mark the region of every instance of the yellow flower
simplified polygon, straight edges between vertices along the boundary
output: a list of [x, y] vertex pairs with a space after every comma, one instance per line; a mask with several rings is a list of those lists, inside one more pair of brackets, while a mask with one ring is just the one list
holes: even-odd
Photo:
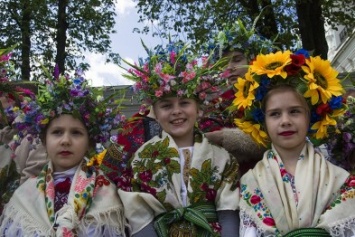
[[44, 118], [46, 119], [43, 119], [40, 123], [43, 125], [48, 124], [49, 120], [49, 118]]
[[233, 101], [234, 106], [236, 106], [239, 110], [242, 106], [244, 109], [252, 105], [253, 101], [255, 98], [255, 92], [254, 92], [259, 86], [259, 84], [255, 81], [250, 80], [251, 75], [248, 73], [245, 75], [246, 79], [241, 78], [239, 77], [237, 81], [234, 85], [237, 91], [235, 94], [235, 98]]
[[338, 96], [342, 95], [344, 91], [339, 79], [337, 79], [338, 72], [333, 68], [331, 66], [329, 60], [323, 60], [318, 56], [316, 57], [311, 57], [305, 61], [308, 66], [302, 66], [303, 71], [307, 74], [303, 77], [308, 81], [308, 89], [304, 95], [307, 98], [311, 98], [312, 105], [318, 103], [319, 99], [325, 104], [333, 95]]
[[291, 64], [292, 60], [290, 56], [291, 52], [289, 50], [284, 52], [279, 51], [275, 53], [272, 53], [264, 55], [262, 54], [258, 55], [256, 59], [250, 67], [251, 71], [256, 74], [259, 75], [267, 74], [267, 75], [270, 79], [276, 75], [280, 75], [284, 80], [287, 76], [287, 72], [283, 70], [286, 65]]
[[251, 135], [251, 136], [257, 143], [262, 145], [265, 147], [267, 147], [268, 137], [267, 133], [265, 131], [261, 130], [261, 125], [259, 124], [255, 124], [248, 121], [243, 121], [243, 119], [235, 119], [234, 122], [237, 126], [239, 128], [246, 133]]
[[326, 115], [324, 119], [315, 123], [311, 128], [313, 130], [317, 130], [317, 131], [313, 136], [317, 139], [322, 139], [329, 136], [328, 135], [327, 132], [328, 126], [334, 126], [337, 124], [335, 120], [327, 115]]
[[102, 153], [97, 154], [90, 158], [91, 159], [87, 162], [87, 166], [100, 165], [101, 165], [102, 162], [104, 158], [107, 151], [106, 149], [101, 152]]

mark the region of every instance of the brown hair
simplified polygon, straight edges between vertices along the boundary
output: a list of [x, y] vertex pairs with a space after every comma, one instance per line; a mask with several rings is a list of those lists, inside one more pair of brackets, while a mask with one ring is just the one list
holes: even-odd
[[261, 104], [261, 108], [264, 114], [266, 110], [266, 106], [267, 102], [271, 96], [277, 93], [282, 92], [287, 92], [285, 91], [293, 92], [297, 97], [305, 108], [309, 117], [310, 117], [310, 107], [304, 97], [304, 96], [299, 93], [293, 86], [286, 84], [280, 84], [282, 85], [278, 85], [270, 89], [266, 94]]

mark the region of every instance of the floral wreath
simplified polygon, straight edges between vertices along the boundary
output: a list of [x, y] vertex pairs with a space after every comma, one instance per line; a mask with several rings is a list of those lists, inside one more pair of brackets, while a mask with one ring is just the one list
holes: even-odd
[[122, 75], [125, 77], [136, 82], [133, 87], [134, 91], [139, 95], [139, 99], [146, 105], [151, 105], [159, 99], [165, 96], [172, 95], [180, 97], [196, 98], [204, 102], [207, 98], [207, 94], [219, 91], [219, 84], [224, 82], [218, 75], [220, 71], [219, 68], [223, 63], [217, 62], [211, 66], [208, 62], [208, 57], [196, 57], [185, 43], [178, 41], [169, 43], [165, 46], [159, 45], [155, 47], [153, 51], [147, 49], [143, 42], [142, 43], [148, 55], [146, 61], [140, 58], [137, 66], [125, 61], [131, 68], [127, 70], [128, 74]]
[[202, 46], [202, 50], [209, 52], [215, 51], [214, 55], [214, 59], [222, 58], [224, 51], [229, 51], [242, 50], [248, 59], [251, 60], [260, 53], [268, 53], [275, 49], [274, 42], [259, 35], [255, 31], [255, 26], [259, 17], [254, 20], [252, 27], [249, 31], [240, 19], [230, 25], [224, 24], [223, 29], [216, 34], [214, 36], [210, 37], [210, 41], [206, 44]]
[[345, 110], [345, 106], [342, 96], [344, 90], [339, 79], [337, 79], [338, 72], [331, 66], [329, 60], [324, 60], [319, 57], [310, 57], [306, 50], [300, 50], [295, 53], [291, 53], [291, 51], [279, 51], [275, 53], [263, 54], [258, 55], [250, 67], [243, 79], [239, 77], [237, 81], [234, 85], [237, 90], [234, 101], [229, 109], [237, 114], [242, 114], [241, 118], [237, 118], [233, 121], [243, 131], [251, 135], [256, 142], [266, 147], [270, 142], [264, 126], [264, 115], [261, 108], [262, 101], [268, 90], [274, 86], [282, 84], [288, 84], [294, 87], [300, 94], [304, 96], [311, 110], [311, 114], [309, 134], [309, 138], [318, 145], [324, 143], [329, 133], [336, 132], [336, 118], [342, 115]]
[[[18, 81], [12, 81], [10, 76], [14, 74], [14, 70], [13, 66], [10, 61], [11, 55], [11, 50], [14, 48], [8, 48], [6, 49], [0, 49], [0, 97], [4, 97], [11, 103], [16, 101], [20, 102], [25, 100], [28, 98], [34, 98], [35, 94], [30, 90], [19, 86], [25, 84]], [[16, 116], [16, 112], [19, 108], [15, 105], [14, 106], [10, 106], [4, 110], [2, 103], [0, 103], [0, 116], [7, 124], [11, 124], [15, 120]], [[27, 82], [30, 83], [32, 82]]]
[[338, 132], [333, 136], [330, 139], [327, 143], [327, 147], [330, 157], [335, 161], [341, 166], [349, 171], [354, 172], [355, 170], [353, 166], [354, 164], [353, 156], [355, 155], [355, 97], [349, 96], [346, 101], [347, 109], [345, 113], [337, 119], [337, 124]]
[[56, 68], [53, 77], [48, 77], [51, 79], [46, 79], [44, 85], [39, 85], [39, 92], [36, 100], [22, 105], [22, 112], [19, 116], [21, 117], [20, 121], [16, 123], [21, 138], [30, 133], [36, 137], [42, 133], [47, 126], [50, 120], [62, 114], [70, 114], [82, 121], [88, 130], [89, 138], [96, 143], [105, 143], [109, 138], [111, 134], [111, 130], [115, 129], [120, 126], [121, 119], [121, 115], [118, 110], [117, 106], [111, 98], [113, 95], [105, 99], [103, 97], [103, 91], [94, 87], [89, 87], [88, 82], [85, 80], [81, 71], [76, 71], [74, 79], [66, 75], [59, 75], [57, 67]]

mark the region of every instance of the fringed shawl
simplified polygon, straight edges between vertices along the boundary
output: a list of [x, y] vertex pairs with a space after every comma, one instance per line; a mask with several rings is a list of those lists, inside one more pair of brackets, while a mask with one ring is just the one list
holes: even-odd
[[28, 236], [72, 236], [76, 234], [79, 236], [101, 236], [104, 232], [106, 236], [124, 236], [124, 230], [126, 223], [124, 217], [122, 204], [117, 193], [115, 185], [108, 181], [101, 171], [93, 168], [89, 171], [84, 161], [79, 167], [75, 173], [68, 197], [68, 202], [57, 213], [53, 213], [53, 206], [54, 184], [52, 176], [52, 165], [50, 161], [47, 167], [46, 165], [40, 175], [36, 178], [31, 178], [19, 187], [6, 207], [1, 218], [0, 235], [6, 234], [6, 236], [15, 236], [19, 235]]
[[[178, 148], [171, 136], [163, 131], [162, 136], [156, 136], [142, 146], [135, 154], [134, 158], [131, 163], [133, 171], [133, 190], [130, 192], [119, 190], [120, 196], [125, 207], [125, 214], [132, 228], [132, 234], [136, 233], [152, 221], [157, 215], [184, 207], [181, 196], [181, 177], [180, 160], [178, 152]], [[213, 201], [217, 211], [224, 210], [236, 210], [239, 202], [239, 190], [236, 185], [238, 173], [238, 165], [235, 159], [224, 149], [210, 144], [204, 136], [200, 133], [195, 135], [195, 141], [193, 153], [189, 169], [189, 181], [187, 186], [188, 194], [187, 206], [202, 202]]]
[[241, 221], [241, 236], [244, 236], [245, 232], [249, 226], [255, 225], [256, 229], [256, 236], [282, 236], [293, 230], [308, 227], [315, 227], [322, 228], [331, 233], [332, 236], [350, 236], [346, 234], [355, 230], [355, 179], [349, 177], [349, 173], [325, 160], [321, 154], [315, 152], [312, 143], [307, 143], [303, 149], [299, 158], [295, 172], [295, 187], [298, 198], [298, 205], [296, 205], [294, 194], [290, 181], [285, 174], [285, 170], [282, 162], [279, 156], [273, 148], [265, 153], [263, 159], [255, 167], [244, 175], [241, 180], [241, 199], [240, 203]]

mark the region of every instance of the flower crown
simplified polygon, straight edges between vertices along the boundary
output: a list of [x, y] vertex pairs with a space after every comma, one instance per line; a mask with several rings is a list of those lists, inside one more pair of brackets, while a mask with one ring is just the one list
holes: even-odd
[[[28, 97], [30, 98], [34, 98], [34, 94], [31, 90], [21, 87], [26, 84], [15, 81], [10, 80], [14, 70], [12, 65], [10, 61], [12, 47], [7, 49], [0, 49], [0, 97], [4, 97], [10, 102], [20, 102], [24, 100]], [[4, 121], [8, 124], [12, 123], [16, 116], [16, 111], [18, 107], [14, 105], [4, 109], [2, 103], [0, 103], [0, 115]]]
[[347, 108], [345, 113], [337, 119], [337, 127], [339, 131], [335, 135], [330, 138], [329, 142], [327, 142], [327, 148], [331, 158], [337, 162], [342, 166], [348, 170], [354, 171], [354, 167], [348, 167], [354, 164], [351, 155], [355, 155], [355, 97], [349, 96], [346, 102]]
[[131, 68], [127, 70], [128, 74], [123, 75], [123, 76], [136, 82], [133, 88], [139, 95], [140, 100], [147, 105], [151, 105], [159, 99], [165, 96], [170, 95], [181, 97], [196, 98], [202, 101], [206, 100], [208, 93], [213, 93], [219, 90], [218, 85], [224, 81], [218, 77], [219, 67], [223, 64], [219, 62], [212, 65], [208, 65], [208, 57], [203, 57], [199, 58], [192, 54], [187, 45], [180, 41], [168, 43], [165, 47], [161, 45], [156, 46], [153, 51], [148, 50], [146, 46], [142, 43], [146, 50], [148, 57], [144, 62], [141, 58], [138, 65], [133, 65], [125, 61]]
[[106, 99], [103, 98], [102, 90], [88, 86], [88, 82], [83, 77], [82, 72], [77, 71], [74, 79], [68, 76], [60, 75], [55, 72], [53, 78], [45, 80], [45, 85], [40, 85], [39, 93], [36, 100], [22, 105], [23, 118], [16, 124], [22, 137], [28, 133], [37, 136], [42, 133], [52, 119], [62, 114], [70, 114], [82, 121], [88, 130], [89, 138], [97, 143], [104, 143], [109, 139], [111, 130], [115, 129], [120, 125], [121, 115], [117, 110], [117, 106], [113, 102], [110, 97]]
[[214, 58], [217, 59], [222, 58], [223, 54], [229, 51], [241, 50], [249, 60], [254, 59], [252, 58], [261, 53], [268, 53], [275, 49], [274, 42], [259, 35], [255, 31], [255, 26], [258, 19], [259, 18], [255, 19], [251, 29], [249, 30], [244, 26], [243, 22], [239, 19], [228, 27], [226, 24], [223, 29], [213, 36], [207, 44], [202, 46], [203, 50], [209, 52], [214, 51]]
[[337, 79], [338, 72], [330, 66], [330, 62], [319, 57], [310, 57], [307, 51], [300, 50], [293, 54], [289, 51], [266, 54], [261, 54], [256, 57], [249, 69], [244, 78], [239, 78], [234, 85], [238, 91], [235, 94], [236, 97], [229, 109], [237, 114], [243, 113], [243, 118], [235, 118], [235, 124], [245, 132], [250, 134], [256, 142], [265, 146], [270, 143], [264, 126], [264, 115], [261, 106], [264, 97], [270, 88], [282, 84], [288, 84], [294, 87], [306, 100], [310, 108], [311, 115], [309, 135], [311, 140], [319, 144], [323, 142], [326, 137], [328, 137], [328, 133], [336, 131], [336, 118], [343, 114], [345, 107], [342, 96], [344, 90], [339, 79]]

